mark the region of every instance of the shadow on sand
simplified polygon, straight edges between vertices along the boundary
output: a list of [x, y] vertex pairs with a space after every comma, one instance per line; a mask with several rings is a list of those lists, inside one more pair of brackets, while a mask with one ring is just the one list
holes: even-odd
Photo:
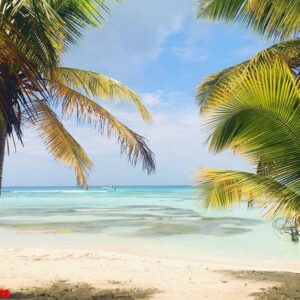
[[84, 283], [80, 284], [73, 284], [67, 283], [63, 281], [59, 281], [45, 287], [33, 288], [28, 288], [17, 291], [11, 291], [11, 295], [10, 299], [51, 300], [101, 300], [118, 299], [127, 300], [146, 299], [150, 299], [154, 294], [158, 292], [156, 289], [147, 289], [133, 288], [123, 289], [119, 288], [111, 289], [97, 289], [89, 285]]
[[300, 273], [280, 272], [251, 271], [220, 271], [223, 273], [231, 276], [237, 279], [244, 280], [245, 282], [250, 281], [267, 282], [271, 282], [275, 284], [268, 288], [261, 288], [260, 291], [251, 294], [252, 297], [257, 300], [296, 300], [300, 300]]

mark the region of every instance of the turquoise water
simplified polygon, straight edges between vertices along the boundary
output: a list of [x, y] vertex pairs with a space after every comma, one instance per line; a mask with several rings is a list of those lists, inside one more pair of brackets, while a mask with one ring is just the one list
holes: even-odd
[[300, 257], [300, 245], [291, 243], [289, 236], [282, 235], [272, 228], [272, 224], [263, 220], [261, 210], [248, 210], [245, 204], [225, 211], [205, 210], [201, 207], [201, 202], [197, 201], [197, 190], [190, 187], [117, 187], [116, 189], [92, 187], [87, 191], [69, 187], [53, 187], [43, 188], [39, 187], [19, 188], [4, 188], [0, 203], [0, 227], [3, 244], [17, 243], [31, 245], [35, 242], [45, 244], [91, 246], [99, 248], [106, 245], [130, 246], [135, 247], [141, 246], [149, 250], [154, 249], [160, 249], [166, 252], [171, 251], [178, 254], [213, 255], [256, 259], [281, 260], [291, 260]]

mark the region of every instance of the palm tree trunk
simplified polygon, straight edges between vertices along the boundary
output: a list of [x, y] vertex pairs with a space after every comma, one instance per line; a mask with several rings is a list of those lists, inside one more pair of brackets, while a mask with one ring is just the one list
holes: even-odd
[[0, 196], [1, 194], [2, 189], [2, 185], [3, 167], [5, 154], [5, 150], [7, 137], [7, 132], [5, 126], [4, 127], [2, 123], [2, 125], [0, 125]]

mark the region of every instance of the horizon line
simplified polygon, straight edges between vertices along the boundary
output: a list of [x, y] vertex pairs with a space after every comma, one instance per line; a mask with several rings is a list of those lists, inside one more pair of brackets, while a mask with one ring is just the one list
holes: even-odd
[[[98, 187], [170, 187], [174, 186], [179, 187], [177, 186], [186, 187], [191, 187], [194, 185], [188, 184], [165, 184], [161, 185], [157, 184], [159, 185], [91, 185], [87, 188]], [[73, 185], [5, 185], [1, 187], [3, 188], [7, 188], [24, 187], [29, 187], [27, 188], [34, 187], [38, 187], [42, 188], [51, 187], [71, 187], [75, 188], [84, 189], [84, 188], [79, 186]]]

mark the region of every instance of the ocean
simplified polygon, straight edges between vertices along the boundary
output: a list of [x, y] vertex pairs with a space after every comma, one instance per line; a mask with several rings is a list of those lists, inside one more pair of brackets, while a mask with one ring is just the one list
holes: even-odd
[[196, 188], [183, 186], [171, 186], [169, 187], [92, 187], [87, 191], [72, 187], [5, 187], [0, 200], [0, 236], [2, 245], [39, 246], [55, 245], [59, 247], [93, 247], [97, 249], [108, 246], [129, 247], [141, 247], [149, 251], [153, 250], [171, 254], [220, 256], [231, 258], [291, 261], [300, 257], [300, 244], [292, 243], [288, 234], [282, 234], [272, 226], [272, 222], [264, 220], [262, 211], [255, 209], [247, 209], [247, 204], [243, 203], [236, 207], [225, 210], [207, 210], [202, 207]]

